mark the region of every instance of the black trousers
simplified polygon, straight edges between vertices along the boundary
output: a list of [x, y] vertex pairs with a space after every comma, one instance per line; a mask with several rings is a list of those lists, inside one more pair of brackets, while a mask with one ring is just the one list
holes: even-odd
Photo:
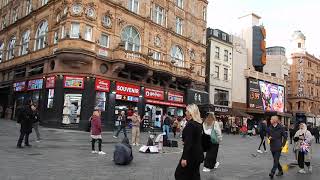
[[316, 138], [315, 136], [316, 142], [316, 143], [320, 143], [319, 140], [319, 136], [317, 136]]
[[187, 162], [187, 166], [186, 167], [182, 167], [181, 164], [181, 160], [180, 160], [175, 172], [175, 180], [199, 180], [201, 179], [200, 174], [200, 162]]
[[283, 172], [280, 162], [279, 162], [281, 154], [281, 151], [275, 151], [277, 152], [272, 152], [273, 160], [274, 160], [273, 165], [273, 169], [272, 167], [271, 173], [272, 173], [274, 174], [278, 168], [279, 172]]
[[263, 145], [265, 151], [266, 151], [266, 147], [265, 138], [264, 136], [260, 136], [261, 140], [258, 150], [260, 150], [261, 146]]
[[173, 127], [172, 130], [175, 138], [176, 135], [177, 127]]
[[98, 141], [99, 152], [100, 150], [101, 152], [102, 146], [102, 139], [93, 139], [93, 137], [91, 143], [92, 141], [92, 151], [95, 151], [95, 142]]
[[20, 131], [20, 135], [17, 143], [17, 146], [21, 147], [23, 140], [24, 138], [25, 140], [25, 145], [27, 145], [28, 147], [29, 143], [29, 134], [31, 133], [21, 132]]
[[298, 156], [298, 164], [301, 169], [305, 168], [304, 167], [304, 165], [307, 165], [305, 166], [310, 167], [310, 162], [305, 162], [304, 153], [299, 151]]
[[218, 150], [219, 148], [219, 144], [212, 144], [208, 150], [206, 154], [206, 156], [204, 162], [204, 167], [211, 169], [213, 169], [217, 161]]

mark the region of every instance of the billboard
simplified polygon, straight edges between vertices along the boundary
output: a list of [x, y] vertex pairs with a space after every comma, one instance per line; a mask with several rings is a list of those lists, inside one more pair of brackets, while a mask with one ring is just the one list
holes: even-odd
[[248, 93], [249, 99], [249, 105], [248, 103], [249, 108], [257, 109], [262, 110], [263, 110], [263, 107], [261, 95], [260, 91], [259, 82], [257, 79], [254, 79], [250, 78], [249, 81], [249, 90], [248, 88], [249, 95]]
[[284, 87], [282, 86], [276, 85], [262, 81], [259, 81], [260, 90], [261, 94], [262, 103], [263, 105], [264, 111], [280, 112], [284, 112]]

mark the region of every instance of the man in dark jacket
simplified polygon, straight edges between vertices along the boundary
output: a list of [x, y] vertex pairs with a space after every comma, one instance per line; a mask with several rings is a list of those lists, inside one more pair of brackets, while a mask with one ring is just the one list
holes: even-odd
[[20, 111], [18, 115], [18, 122], [21, 124], [20, 133], [19, 139], [17, 143], [17, 148], [23, 148], [22, 146], [22, 142], [24, 138], [25, 140], [25, 146], [30, 147], [32, 146], [29, 143], [29, 135], [32, 131], [34, 119], [33, 121], [33, 113], [31, 108], [32, 104], [32, 102], [30, 99]]
[[320, 143], [319, 140], [319, 134], [320, 136], [319, 131], [319, 127], [315, 126], [313, 129], [314, 137], [315, 137], [316, 143]]
[[118, 116], [117, 121], [119, 121], [120, 125], [119, 124], [119, 128], [115, 135], [112, 137], [117, 138], [118, 138], [119, 134], [121, 131], [122, 130], [123, 130], [124, 136], [127, 137], [126, 127], [127, 119], [125, 113], [125, 111], [121, 111], [121, 114]]
[[268, 131], [268, 137], [270, 140], [270, 148], [273, 156], [274, 162], [273, 167], [270, 174], [269, 175], [271, 179], [273, 178], [276, 171], [278, 169], [279, 171], [277, 175], [277, 176], [281, 176], [283, 175], [283, 171], [279, 161], [280, 159], [282, 149], [285, 145], [287, 140], [287, 133], [282, 125], [279, 124], [279, 120], [278, 116], [272, 116], [271, 119], [271, 125]]

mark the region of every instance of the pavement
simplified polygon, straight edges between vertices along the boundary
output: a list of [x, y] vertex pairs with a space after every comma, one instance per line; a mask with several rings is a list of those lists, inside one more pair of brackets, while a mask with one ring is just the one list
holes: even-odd
[[[17, 149], [16, 143], [19, 133], [19, 125], [12, 121], [8, 120], [0, 119], [0, 180], [174, 180], [174, 172], [181, 155], [182, 150], [179, 142], [179, 148], [166, 148], [163, 153], [155, 154], [144, 154], [138, 152], [138, 147], [134, 147], [134, 160], [129, 166], [118, 166], [114, 164], [112, 160], [114, 145], [121, 140], [122, 133], [118, 139], [114, 139], [111, 132], [103, 132], [103, 150], [108, 154], [104, 155], [91, 154], [91, 147], [89, 133], [85, 132], [69, 130], [44, 128], [40, 126], [40, 132], [43, 139], [40, 143], [35, 143], [35, 133], [30, 135], [30, 142], [33, 146], [31, 148]], [[243, 138], [237, 135], [224, 135], [219, 151], [218, 158], [220, 165], [214, 172], [206, 173], [201, 172], [201, 180], [260, 180], [269, 179], [268, 174], [272, 166], [272, 160], [271, 153], [258, 154], [256, 151], [259, 141], [259, 137], [251, 137]], [[281, 162], [285, 168], [286, 172], [283, 177], [276, 177], [273, 179], [290, 180], [296, 180], [300, 179], [309, 180], [318, 180], [320, 176], [320, 144], [313, 145], [313, 173], [301, 175], [297, 174], [298, 168], [289, 164], [295, 162], [293, 153], [286, 154], [281, 157]], [[141, 133], [141, 142], [147, 142], [148, 133]]]

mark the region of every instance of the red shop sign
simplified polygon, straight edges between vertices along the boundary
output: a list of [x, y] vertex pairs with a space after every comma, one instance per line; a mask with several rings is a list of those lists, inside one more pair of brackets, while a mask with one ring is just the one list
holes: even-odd
[[95, 85], [95, 90], [99, 91], [108, 92], [110, 91], [110, 82], [109, 80], [97, 79], [96, 78]]
[[140, 86], [124, 83], [120, 82], [116, 82], [116, 94], [131, 96], [139, 96], [140, 94]]
[[146, 88], [145, 89], [145, 98], [149, 99], [164, 100], [164, 91], [154, 89]]
[[64, 88], [69, 88], [80, 89], [84, 89], [84, 77], [69, 76], [65, 76], [64, 79]]
[[168, 92], [168, 101], [172, 102], [183, 103], [184, 101], [184, 95], [181, 93]]
[[50, 76], [52, 77], [47, 77], [46, 80], [46, 88], [54, 88], [55, 86], [55, 78], [56, 80], [55, 76]]

